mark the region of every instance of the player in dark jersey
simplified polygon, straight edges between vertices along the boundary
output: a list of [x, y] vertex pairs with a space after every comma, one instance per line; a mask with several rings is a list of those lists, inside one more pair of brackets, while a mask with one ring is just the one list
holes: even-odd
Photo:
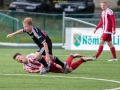
[[[35, 54], [35, 56], [34, 56], [36, 60], [37, 60], [44, 65], [44, 67], [47, 67], [48, 69], [48, 64], [46, 63], [41, 55], [47, 56], [46, 57], [46, 61], [49, 62], [51, 60], [60, 65], [64, 68], [66, 74], [66, 64], [61, 62], [57, 57], [52, 55], [52, 42], [48, 35], [42, 30], [38, 28], [33, 26], [32, 19], [33, 18], [28, 17], [24, 19], [23, 23], [22, 23], [24, 28], [12, 33], [7, 35], [7, 38], [11, 37], [17, 34], [21, 34], [26, 32], [27, 33], [30, 35], [33, 40], [38, 46], [39, 48]], [[38, 57], [42, 57], [41, 58], [38, 60]]]

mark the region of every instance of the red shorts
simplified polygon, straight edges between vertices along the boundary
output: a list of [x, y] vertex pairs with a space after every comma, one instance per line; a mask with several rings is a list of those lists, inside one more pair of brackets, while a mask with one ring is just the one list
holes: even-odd
[[103, 33], [100, 39], [104, 41], [112, 41], [111, 34], [109, 34]]
[[52, 61], [49, 72], [60, 73], [62, 73], [62, 70], [56, 67], [56, 64], [53, 62]]

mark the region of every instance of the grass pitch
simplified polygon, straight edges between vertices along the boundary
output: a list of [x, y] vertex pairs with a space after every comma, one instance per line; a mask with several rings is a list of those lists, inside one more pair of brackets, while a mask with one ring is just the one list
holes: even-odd
[[[71, 73], [67, 74], [48, 73], [43, 75], [36, 74], [30, 73], [25, 72], [22, 68], [22, 64], [17, 62], [16, 61], [12, 59], [13, 54], [17, 52], [19, 52], [25, 55], [36, 52], [36, 49], [1, 49], [0, 56], [0, 90], [102, 90], [111, 89], [120, 88], [120, 61], [118, 61], [108, 62], [107, 60], [111, 58], [111, 54], [110, 51], [103, 51], [101, 55], [99, 57], [97, 61], [92, 61], [81, 64], [78, 68]], [[80, 53], [86, 56], [92, 56], [94, 55], [96, 51], [75, 51], [59, 49], [53, 49], [53, 51], [54, 55], [58, 56], [62, 61], [65, 61], [69, 54], [73, 52]], [[117, 53], [118, 59], [120, 59], [120, 53], [118, 50]], [[78, 59], [80, 59], [78, 58], [74, 60], [73, 61], [73, 62]], [[119, 90], [120, 90], [120, 89], [116, 89]]]

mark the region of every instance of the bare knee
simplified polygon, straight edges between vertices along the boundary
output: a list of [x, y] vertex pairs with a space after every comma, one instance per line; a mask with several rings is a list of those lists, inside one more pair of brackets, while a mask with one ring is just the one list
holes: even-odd
[[34, 56], [35, 60], [39, 60], [42, 55], [38, 52], [36, 52]]
[[102, 41], [101, 39], [99, 44], [100, 44], [102, 47], [104, 43], [103, 39]]
[[110, 42], [107, 42], [107, 44], [110, 48], [113, 47], [111, 40]]

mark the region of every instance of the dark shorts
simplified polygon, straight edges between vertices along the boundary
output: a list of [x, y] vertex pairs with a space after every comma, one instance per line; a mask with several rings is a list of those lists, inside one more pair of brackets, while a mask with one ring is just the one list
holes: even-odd
[[100, 39], [104, 41], [112, 41], [111, 34], [109, 34], [103, 33]]
[[[42, 47], [38, 49], [37, 52], [38, 52], [42, 55], [46, 55], [45, 52], [45, 51], [44, 47]], [[49, 55], [52, 55], [52, 45], [49, 45], [48, 47]]]

